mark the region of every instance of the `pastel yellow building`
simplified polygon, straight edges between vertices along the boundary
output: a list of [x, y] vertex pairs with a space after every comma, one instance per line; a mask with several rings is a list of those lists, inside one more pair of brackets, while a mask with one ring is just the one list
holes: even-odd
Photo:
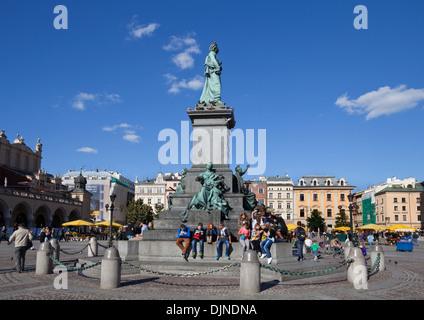
[[348, 208], [349, 204], [348, 199], [348, 195], [355, 187], [349, 185], [347, 180], [343, 178], [337, 179], [333, 176], [309, 175], [299, 179], [298, 183], [294, 185], [294, 208], [295, 220], [307, 224], [307, 218], [310, 217], [312, 211], [317, 210], [321, 212], [328, 228], [334, 228], [337, 215], [340, 211], [345, 211], [348, 216]]

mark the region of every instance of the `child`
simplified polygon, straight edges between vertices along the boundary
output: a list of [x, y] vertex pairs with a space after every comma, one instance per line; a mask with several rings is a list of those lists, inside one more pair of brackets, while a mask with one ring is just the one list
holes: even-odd
[[317, 242], [318, 241], [314, 239], [312, 244], [311, 247], [312, 250], [314, 255], [314, 260], [318, 260], [318, 252], [319, 246]]
[[244, 253], [248, 250], [250, 246], [250, 242], [251, 230], [249, 229], [249, 225], [246, 223], [239, 229], [238, 234], [239, 236], [240, 234], [240, 240], [239, 240], [242, 246], [241, 253], [241, 259], [243, 259], [243, 257]]
[[203, 223], [199, 222], [197, 228], [193, 233], [192, 248], [192, 255], [193, 259], [195, 259], [197, 254], [197, 242], [199, 242], [199, 255], [201, 259], [203, 259], [204, 249], [204, 236]]
[[228, 228], [224, 226], [224, 223], [220, 222], [219, 225], [218, 237], [215, 243], [216, 245], [217, 252], [216, 261], [217, 259], [218, 261], [222, 254], [222, 245], [225, 244], [226, 246], [226, 250], [225, 254], [227, 259], [230, 260], [230, 255], [229, 257], [230, 251], [230, 247], [232, 243], [231, 240], [231, 236], [230, 232]]
[[263, 229], [262, 231], [260, 224], [256, 224], [254, 228], [251, 233], [251, 239], [252, 249], [258, 253], [258, 254], [261, 253], [260, 245], [261, 239], [261, 234], [263, 233]]
[[212, 244], [214, 240], [214, 236], [215, 237], [217, 236], [216, 229], [212, 222], [210, 222], [207, 227], [206, 232], [206, 236], [207, 242], [208, 244]]
[[[358, 246], [362, 251], [364, 258], [367, 254], [365, 246], [365, 242], [364, 241], [360, 241], [359, 244], [359, 246]], [[365, 261], [366, 263], [366, 260]]]

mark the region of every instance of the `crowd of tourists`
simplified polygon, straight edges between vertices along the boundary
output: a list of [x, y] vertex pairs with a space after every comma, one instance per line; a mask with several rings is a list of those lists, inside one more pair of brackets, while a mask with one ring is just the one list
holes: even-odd
[[[232, 242], [235, 238], [240, 242], [241, 246], [240, 259], [242, 259], [246, 251], [250, 249], [255, 251], [260, 259], [267, 258], [267, 263], [271, 265], [272, 257], [270, 249], [273, 243], [281, 241], [288, 241], [288, 230], [283, 218], [267, 211], [265, 206], [261, 205], [258, 210], [253, 211], [250, 217], [244, 212], [239, 216], [237, 230], [237, 235], [232, 235], [228, 227], [222, 221], [216, 226], [211, 222], [204, 228], [203, 222], [199, 222], [195, 230], [191, 231], [187, 225], [182, 224], [178, 230], [176, 244], [180, 248], [182, 257], [187, 261], [191, 250], [191, 255], [194, 259], [198, 256], [203, 260], [205, 242], [208, 244], [215, 244], [216, 248], [216, 260], [219, 260], [223, 254], [223, 247], [225, 244], [225, 256], [229, 261], [232, 248]], [[299, 253], [298, 257], [298, 261], [303, 260], [303, 245], [306, 238], [306, 233], [299, 221], [298, 226], [293, 232]], [[199, 250], [196, 248], [199, 244]]]

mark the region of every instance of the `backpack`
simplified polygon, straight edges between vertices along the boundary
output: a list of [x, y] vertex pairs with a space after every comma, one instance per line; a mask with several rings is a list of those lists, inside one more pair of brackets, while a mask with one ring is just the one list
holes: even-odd
[[302, 227], [298, 227], [297, 230], [297, 239], [302, 242], [305, 241], [306, 237], [306, 233], [304, 229]]
[[282, 219], [279, 219], [280, 227], [281, 227], [281, 231], [280, 231], [283, 236], [286, 236], [288, 233], [288, 229], [284, 220], [285, 219], [280, 218]]

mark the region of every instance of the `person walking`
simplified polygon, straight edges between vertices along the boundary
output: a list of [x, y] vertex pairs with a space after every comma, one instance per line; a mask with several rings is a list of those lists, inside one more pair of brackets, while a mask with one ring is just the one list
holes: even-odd
[[44, 242], [45, 241], [47, 236], [46, 235], [46, 231], [44, 227], [43, 227], [40, 232], [39, 236], [40, 244]]
[[16, 267], [16, 271], [20, 273], [24, 271], [25, 263], [25, 258], [26, 252], [28, 248], [29, 241], [31, 241], [33, 237], [32, 234], [32, 230], [30, 231], [24, 227], [24, 224], [19, 224], [17, 230], [13, 232], [8, 241], [8, 245], [15, 241], [15, 247]]
[[370, 233], [367, 239], [369, 244], [370, 250], [372, 249], [374, 241], [374, 237], [373, 233]]
[[296, 246], [298, 251], [298, 259], [297, 257], [298, 262], [302, 260], [303, 262], [304, 258], [303, 253], [303, 249], [304, 243], [306, 239], [306, 231], [302, 227], [301, 221], [298, 221], [297, 224], [297, 228], [294, 229], [294, 237], [296, 242]]
[[6, 226], [3, 226], [1, 230], [0, 237], [0, 244], [2, 239], [3, 239], [7, 241], [8, 240], [6, 236], [7, 231]]

